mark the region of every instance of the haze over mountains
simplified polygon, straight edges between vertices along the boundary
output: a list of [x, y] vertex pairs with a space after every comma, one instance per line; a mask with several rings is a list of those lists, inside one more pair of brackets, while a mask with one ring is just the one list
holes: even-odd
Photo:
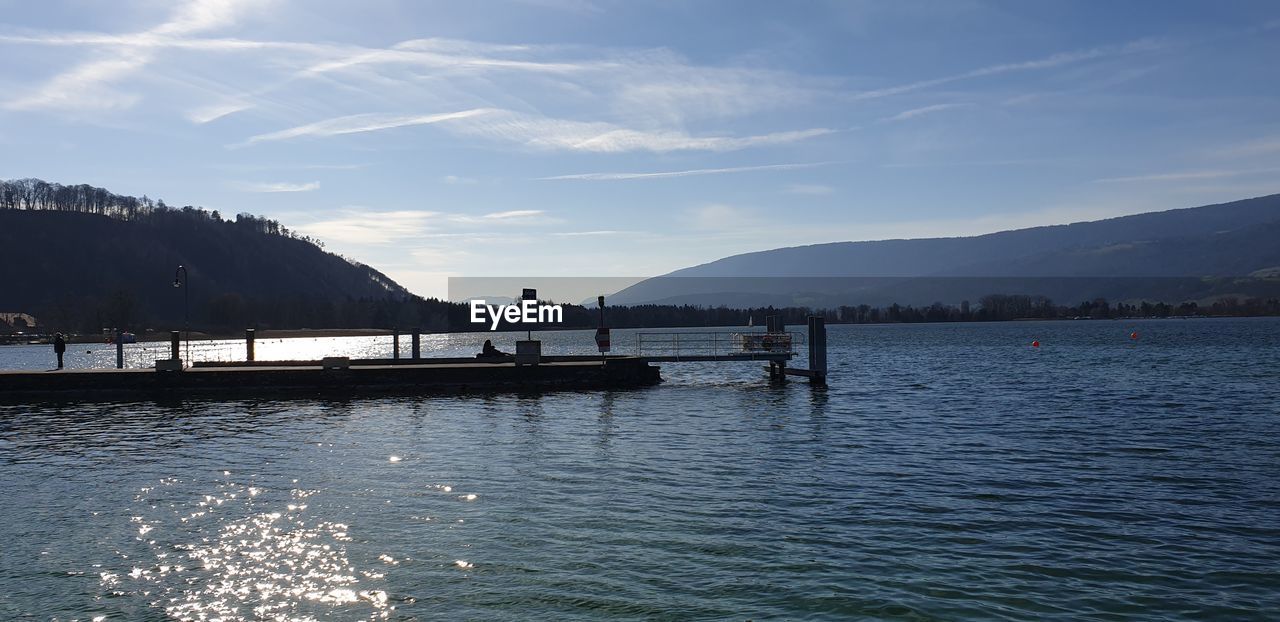
[[993, 293], [1041, 294], [1065, 303], [1099, 297], [1174, 302], [1225, 296], [1275, 295], [1277, 280], [1259, 277], [1280, 275], [1280, 194], [1228, 203], [1134, 215], [1098, 221], [1015, 230], [970, 237], [832, 243], [778, 249], [732, 256], [644, 281], [609, 297], [612, 304], [662, 303], [742, 306], [753, 305], [830, 307], [851, 304], [955, 304]]

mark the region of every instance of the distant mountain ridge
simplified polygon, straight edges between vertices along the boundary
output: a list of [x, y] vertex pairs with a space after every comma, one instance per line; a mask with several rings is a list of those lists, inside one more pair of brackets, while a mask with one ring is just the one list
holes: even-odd
[[[1260, 276], [1280, 269], [1280, 194], [1214, 205], [1132, 215], [1096, 221], [1022, 229], [968, 237], [830, 243], [769, 250], [733, 256], [650, 279], [610, 296], [615, 304], [659, 303], [716, 305], [773, 304], [903, 304], [960, 303], [947, 297], [963, 296], [972, 299], [988, 293], [1036, 293], [1036, 281], [1044, 281], [1060, 296], [1091, 296], [1093, 291], [1122, 295], [1126, 278], [1137, 297], [1220, 295], [1235, 277]], [[1209, 279], [1200, 291], [1187, 291], [1187, 280]], [[1174, 279], [1166, 291], [1151, 287], [1154, 279]], [[943, 279], [963, 279], [963, 285], [948, 283]], [[1050, 280], [1071, 280], [1071, 288]], [[926, 288], [918, 279], [926, 279], [935, 286]], [[902, 277], [912, 277], [915, 283], [903, 283]], [[1022, 291], [1001, 291], [1010, 286]]]

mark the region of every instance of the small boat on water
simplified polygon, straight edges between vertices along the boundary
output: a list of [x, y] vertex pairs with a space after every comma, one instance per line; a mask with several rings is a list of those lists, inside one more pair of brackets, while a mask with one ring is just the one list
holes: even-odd
[[[136, 334], [129, 332], [124, 332], [120, 334], [120, 342], [124, 344], [134, 344], [137, 340]], [[103, 330], [104, 337], [104, 343], [111, 344], [115, 342], [114, 335], [112, 331], [105, 329]]]

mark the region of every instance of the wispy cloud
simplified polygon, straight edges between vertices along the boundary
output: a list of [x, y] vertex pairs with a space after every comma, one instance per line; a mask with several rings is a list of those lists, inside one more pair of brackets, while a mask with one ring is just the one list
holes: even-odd
[[208, 123], [232, 114], [252, 108], [252, 104], [244, 102], [226, 102], [224, 103], [216, 104], [198, 107], [187, 112], [185, 116], [190, 121], [197, 124], [203, 124]]
[[356, 245], [379, 245], [396, 240], [421, 237], [427, 235], [431, 228], [428, 223], [440, 216], [438, 212], [405, 210], [376, 212], [362, 211], [357, 208], [346, 208], [340, 217], [316, 222], [296, 227], [297, 230], [323, 240]]
[[68, 110], [126, 108], [132, 106], [140, 97], [134, 92], [124, 93], [112, 90], [109, 85], [132, 75], [151, 63], [157, 57], [155, 48], [136, 44], [158, 39], [179, 39], [185, 36], [229, 25], [235, 21], [241, 11], [251, 3], [242, 0], [195, 0], [180, 7], [168, 21], [148, 30], [116, 38], [119, 45], [113, 50], [61, 73], [30, 93], [4, 103], [4, 107], [15, 110]]
[[324, 137], [430, 124], [441, 124], [447, 131], [494, 141], [519, 144], [532, 149], [605, 153], [644, 151], [659, 153], [678, 151], [732, 151], [758, 146], [790, 143], [832, 133], [830, 129], [818, 128], [750, 136], [693, 136], [681, 131], [651, 131], [630, 129], [604, 122], [590, 122], [551, 118], [491, 108], [478, 108], [456, 112], [413, 115], [361, 114], [339, 117], [254, 136], [241, 145], [303, 137]]
[[239, 163], [223, 164], [212, 164], [210, 168], [233, 171], [246, 171], [255, 172], [279, 170], [324, 170], [345, 171], [367, 169], [370, 165], [366, 163], [336, 164], [310, 163], [272, 162], [268, 163], [243, 164]]
[[939, 104], [910, 109], [882, 119], [883, 122], [894, 122], [903, 121], [925, 115], [967, 106], [969, 104], [949, 103], [947, 104]]
[[559, 237], [590, 237], [611, 236], [625, 233], [624, 231], [614, 230], [593, 230], [589, 231], [554, 232], [551, 235]]
[[52, 109], [56, 110], [87, 109], [109, 110], [127, 108], [134, 105], [140, 97], [135, 93], [123, 93], [104, 88], [105, 84], [131, 74], [150, 61], [149, 55], [130, 50], [120, 53], [113, 58], [87, 62], [53, 78], [30, 94], [5, 102], [4, 107], [13, 110], [29, 110]]
[[535, 222], [542, 224], [559, 221], [548, 217], [546, 211], [537, 209], [522, 209], [487, 213], [482, 215], [452, 214], [446, 216], [445, 220], [451, 223], [472, 226], [478, 225], [485, 226], [527, 225]]
[[795, 163], [719, 168], [682, 170], [678, 171], [646, 172], [583, 173], [537, 178], [540, 181], [580, 180], [587, 181], [602, 181], [656, 179], [706, 175], [730, 174], [774, 170], [791, 170], [809, 168], [834, 164], [836, 162], [815, 162], [811, 163]]
[[339, 216], [296, 227], [299, 231], [323, 240], [356, 245], [378, 245], [401, 239], [417, 239], [476, 240], [478, 236], [491, 240], [502, 239], [504, 229], [520, 226], [553, 224], [560, 221], [548, 217], [544, 210], [510, 210], [473, 215], [433, 211], [403, 210], [367, 212], [367, 208], [349, 207], [340, 210]]
[[1010, 73], [1048, 69], [1101, 58], [1142, 51], [1147, 51], [1159, 48], [1161, 44], [1149, 39], [1144, 39], [1117, 46], [1103, 46], [1090, 49], [1059, 53], [1041, 59], [992, 65], [957, 74], [861, 92], [850, 96], [855, 101], [877, 99], [920, 90], [964, 80]]
[[1214, 150], [1214, 155], [1225, 157], [1253, 157], [1280, 152], [1280, 136], [1270, 136]]
[[834, 194], [835, 190], [832, 186], [817, 184], [793, 184], [787, 187], [786, 191], [791, 194], [818, 196], [825, 196]]
[[686, 212], [686, 219], [693, 228], [705, 230], [724, 231], [755, 225], [758, 221], [758, 215], [756, 210], [748, 208], [721, 203], [712, 203], [697, 206], [690, 209]]
[[[792, 142], [831, 132], [823, 127], [743, 136], [698, 134], [692, 121], [707, 119], [727, 119], [818, 100], [835, 93], [841, 81], [752, 66], [700, 65], [667, 48], [638, 49], [540, 44], [496, 44], [445, 38], [413, 39], [382, 48], [336, 43], [193, 37], [197, 32], [229, 24], [234, 12], [208, 9], [203, 18], [175, 16], [170, 25], [127, 35], [99, 33], [50, 33], [0, 34], [0, 43], [85, 47], [97, 54], [109, 49], [113, 55], [63, 77], [68, 84], [4, 104], [13, 107], [53, 107], [58, 96], [70, 107], [128, 108], [147, 90], [98, 92], [95, 97], [80, 97], [89, 83], [107, 84], [167, 58], [162, 52], [171, 49], [268, 59], [251, 65], [268, 84], [247, 86], [244, 72], [181, 87], [200, 91], [184, 117], [199, 125], [253, 108], [286, 108], [296, 114], [298, 106], [280, 102], [299, 89], [308, 89], [308, 100], [317, 98], [312, 89], [352, 93], [387, 92], [385, 112], [353, 114], [255, 136], [236, 146], [306, 136], [330, 136], [441, 122], [434, 114], [413, 114], [400, 108], [470, 105], [470, 113], [491, 118], [449, 124], [452, 132], [546, 150], [600, 153], [698, 151], [718, 152]], [[568, 118], [545, 117], [536, 110], [563, 110], [564, 96], [592, 103]], [[179, 83], [175, 66], [167, 63], [150, 73]], [[212, 7], [236, 4], [203, 0]], [[348, 102], [340, 111], [357, 113]], [[529, 89], [530, 80], [536, 80], [539, 88]]]
[[441, 178], [444, 183], [452, 185], [469, 185], [477, 183], [477, 179], [470, 177], [451, 175], [447, 175]]
[[1096, 179], [1093, 183], [1116, 183], [1178, 181], [1213, 179], [1275, 173], [1280, 171], [1280, 167], [1245, 169], [1235, 170], [1211, 170], [1189, 171], [1133, 176]]
[[545, 210], [512, 210], [506, 211], [490, 213], [483, 215], [482, 218], [490, 220], [502, 220], [528, 218], [541, 216], [545, 214]]
[[567, 151], [597, 153], [700, 151], [726, 152], [761, 146], [791, 143], [832, 133], [830, 129], [820, 128], [747, 136], [695, 136], [679, 130], [641, 130], [626, 128], [610, 123], [559, 119], [506, 111], [496, 111], [481, 117], [467, 118], [447, 125], [445, 129], [464, 135], [479, 137], [501, 142], [516, 143], [535, 150]]
[[537, 49], [532, 46], [504, 46], [449, 39], [435, 38], [403, 41], [389, 48], [344, 48], [336, 57], [312, 64], [297, 74], [303, 76], [358, 69], [368, 66], [399, 65], [426, 68], [454, 73], [468, 73], [492, 71], [518, 71], [555, 74], [577, 72], [594, 65], [571, 62], [546, 62], [507, 57], [502, 54], [514, 52], [522, 53]]
[[232, 184], [233, 188], [246, 192], [265, 193], [306, 192], [316, 190], [320, 188], [320, 182], [293, 183], [287, 182], [239, 182]]
[[250, 137], [245, 144], [292, 139], [302, 137], [325, 137], [375, 131], [403, 127], [431, 124], [477, 116], [493, 112], [489, 109], [473, 109], [454, 112], [417, 115], [359, 114], [334, 118]]

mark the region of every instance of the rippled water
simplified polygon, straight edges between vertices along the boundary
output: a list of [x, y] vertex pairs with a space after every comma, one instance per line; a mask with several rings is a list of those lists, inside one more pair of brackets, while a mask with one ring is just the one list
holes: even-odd
[[[119, 620], [605, 619], [1275, 619], [1280, 603], [1280, 321], [1261, 319], [831, 327], [831, 387], [818, 391], [801, 382], [771, 387], [758, 364], [667, 364], [663, 386], [635, 391], [351, 400], [4, 405], [0, 415], [0, 619]], [[48, 349], [0, 348], [0, 367], [43, 366]], [[558, 346], [590, 347], [589, 333], [547, 335]], [[470, 349], [466, 336], [446, 348]]]

